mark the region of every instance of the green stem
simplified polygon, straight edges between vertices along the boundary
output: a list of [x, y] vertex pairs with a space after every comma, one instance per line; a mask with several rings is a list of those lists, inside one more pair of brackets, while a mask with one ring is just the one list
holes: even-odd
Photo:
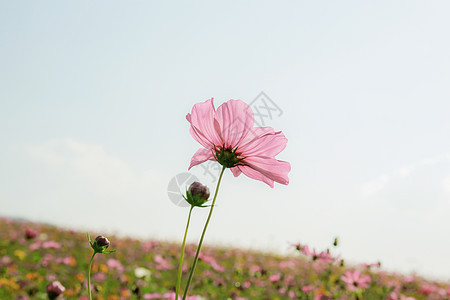
[[94, 252], [91, 257], [89, 265], [88, 278], [88, 283], [87, 281], [88, 286], [89, 298], [89, 300], [92, 300], [90, 284], [91, 271], [92, 265], [93, 260], [96, 253], [97, 252]]
[[183, 240], [182, 245], [180, 260], [179, 264], [177, 280], [176, 291], [176, 298], [174, 299], [178, 299], [179, 292], [181, 285], [182, 270], [183, 264], [184, 254], [185, 250], [185, 246], [186, 238], [190, 221], [192, 211], [194, 207], [192, 204], [191, 207], [189, 211], [188, 220], [187, 218], [187, 223]]
[[209, 222], [210, 221], [217, 196], [222, 177], [225, 170], [225, 167], [223, 167], [218, 180], [214, 197], [211, 206], [210, 211], [205, 224], [199, 243], [197, 249], [196, 253], [190, 272], [189, 276], [184, 293], [182, 300], [186, 299], [190, 284], [191, 284], [192, 278], [195, 271], [196, 266], [203, 241]]

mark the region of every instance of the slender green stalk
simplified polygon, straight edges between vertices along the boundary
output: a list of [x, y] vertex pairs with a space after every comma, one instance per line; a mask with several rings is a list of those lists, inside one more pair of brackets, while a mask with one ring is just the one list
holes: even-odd
[[186, 299], [190, 284], [192, 280], [193, 275], [195, 271], [196, 266], [203, 241], [208, 225], [212, 215], [213, 210], [218, 193], [219, 188], [223, 174], [225, 170], [225, 167], [223, 167], [219, 177], [214, 196], [211, 206], [210, 211], [205, 224], [199, 243], [197, 249], [196, 253], [190, 272], [189, 276], [184, 293], [183, 298], [181, 299], [185, 300]]
[[185, 246], [186, 238], [190, 221], [192, 211], [194, 207], [192, 204], [191, 207], [189, 211], [188, 220], [187, 218], [187, 223], [183, 240], [182, 245], [180, 260], [179, 264], [177, 280], [176, 291], [176, 298], [174, 299], [178, 299], [179, 292], [181, 285], [182, 270], [183, 264], [184, 254], [185, 250]]
[[89, 265], [88, 278], [88, 283], [87, 281], [89, 296], [89, 300], [92, 300], [90, 284], [91, 272], [92, 264], [94, 257], [96, 253], [97, 252], [94, 252], [91, 257]]

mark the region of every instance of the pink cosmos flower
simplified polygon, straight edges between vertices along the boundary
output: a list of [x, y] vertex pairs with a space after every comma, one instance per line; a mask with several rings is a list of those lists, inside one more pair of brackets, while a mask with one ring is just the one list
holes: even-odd
[[205, 255], [202, 253], [199, 254], [199, 259], [207, 263], [216, 271], [221, 273], [224, 272], [225, 268], [222, 266], [220, 266], [214, 258], [215, 257]]
[[160, 255], [156, 255], [154, 259], [154, 260], [156, 264], [156, 269], [159, 270], [169, 270], [172, 268], [172, 264], [171, 264], [170, 260], [164, 258]]
[[124, 267], [119, 260], [111, 258], [107, 260], [106, 265], [111, 269], [115, 269], [120, 273], [122, 273], [124, 271]]
[[222, 104], [216, 111], [212, 98], [202, 103], [195, 104], [191, 113], [185, 117], [191, 123], [190, 132], [194, 139], [204, 147], [198, 150], [192, 158], [189, 168], [209, 160], [216, 161], [230, 170], [236, 178], [242, 173], [253, 179], [260, 180], [273, 187], [274, 181], [283, 184], [289, 184], [288, 174], [291, 168], [288, 162], [278, 160], [274, 158], [286, 147], [287, 140], [282, 132], [276, 132], [270, 127], [254, 127], [254, 116], [250, 106], [240, 100], [230, 100]]
[[314, 286], [310, 285], [306, 285], [302, 287], [302, 290], [304, 293], [308, 293], [314, 290]]
[[281, 280], [281, 274], [274, 274], [269, 276], [269, 281], [273, 282], [277, 282]]
[[387, 300], [417, 300], [413, 297], [408, 297], [402, 294], [397, 293], [394, 291], [390, 293], [390, 294], [387, 298]]
[[345, 282], [347, 285], [347, 289], [350, 291], [355, 291], [359, 289], [364, 289], [369, 287], [368, 284], [371, 280], [370, 276], [366, 275], [361, 276], [361, 272], [359, 270], [355, 270], [352, 272], [347, 270], [343, 276], [341, 276], [341, 280]]

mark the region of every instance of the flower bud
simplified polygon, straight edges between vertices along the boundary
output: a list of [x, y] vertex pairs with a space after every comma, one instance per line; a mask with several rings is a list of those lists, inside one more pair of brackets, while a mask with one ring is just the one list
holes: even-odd
[[335, 237], [333, 244], [333, 246], [337, 247], [339, 243], [339, 241], [338, 237]]
[[33, 239], [37, 237], [38, 232], [30, 228], [26, 228], [25, 231], [25, 237], [28, 239]]
[[53, 281], [47, 285], [46, 290], [49, 298], [52, 299], [56, 299], [57, 297], [65, 292], [65, 287], [58, 281]]
[[95, 253], [110, 253], [115, 251], [116, 250], [110, 251], [106, 251], [110, 244], [109, 240], [106, 237], [102, 236], [97, 236], [92, 243], [90, 239], [88, 234], [89, 245], [90, 244]]
[[187, 191], [185, 200], [190, 204], [193, 206], [196, 206], [203, 207], [203, 204], [207, 202], [210, 196], [209, 188], [206, 186], [198, 182], [193, 182], [190, 186]]
[[96, 244], [100, 247], [105, 247], [105, 249], [109, 247], [110, 243], [108, 239], [106, 237], [102, 236], [97, 236], [94, 241], [94, 244]]

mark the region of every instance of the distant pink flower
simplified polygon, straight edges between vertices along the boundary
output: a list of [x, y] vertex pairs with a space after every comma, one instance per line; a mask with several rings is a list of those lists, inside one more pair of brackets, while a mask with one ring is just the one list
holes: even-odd
[[172, 264], [171, 264], [170, 260], [165, 259], [160, 255], [156, 255], [154, 259], [154, 260], [156, 264], [156, 269], [159, 270], [169, 270], [172, 268]]
[[2, 256], [0, 259], [0, 266], [7, 266], [13, 263], [13, 260], [8, 256]]
[[251, 287], [251, 285], [252, 285], [250, 280], [247, 280], [243, 282], [241, 286], [243, 287], [241, 288], [247, 289]]
[[302, 290], [304, 293], [308, 293], [314, 290], [314, 286], [310, 285], [306, 285], [302, 287]]
[[314, 295], [314, 300], [330, 300], [333, 298], [330, 296], [328, 296], [320, 292]]
[[406, 276], [408, 277], [404, 277], [403, 281], [406, 283], [411, 283], [415, 281], [415, 277], [413, 276]]
[[402, 294], [394, 292], [391, 292], [389, 296], [388, 295], [387, 300], [417, 300], [413, 297], [408, 297]]
[[419, 293], [426, 295], [432, 294], [436, 289], [436, 287], [435, 286], [428, 283], [423, 283], [420, 288], [419, 291]]
[[200, 253], [199, 255], [199, 259], [209, 264], [215, 271], [223, 273], [225, 269], [224, 267], [219, 265], [215, 259], [211, 256], [203, 255], [205, 254]]
[[230, 100], [220, 105], [216, 111], [212, 99], [195, 104], [191, 113], [185, 117], [191, 123], [190, 132], [194, 139], [204, 147], [198, 150], [192, 158], [189, 168], [209, 160], [216, 161], [225, 167], [229, 168], [235, 177], [243, 173], [253, 179], [260, 180], [273, 187], [274, 181], [283, 184], [289, 184], [288, 174], [291, 168], [288, 162], [276, 160], [275, 156], [285, 148], [287, 140], [282, 132], [276, 132], [270, 127], [254, 127], [254, 116], [250, 106], [240, 100]]
[[124, 268], [120, 261], [116, 259], [111, 258], [107, 260], [106, 264], [108, 268], [112, 269], [116, 269], [120, 273], [124, 271]]
[[[176, 297], [176, 293], [174, 292], [169, 292], [164, 294], [162, 299], [175, 300], [177, 300]], [[194, 295], [195, 296], [187, 296], [186, 299], [189, 300], [198, 300], [198, 296]], [[180, 295], [178, 300], [180, 300], [183, 298]]]
[[257, 265], [252, 265], [249, 269], [252, 274], [254, 274], [262, 271], [262, 267], [261, 267]]
[[379, 262], [375, 263], [363, 263], [360, 265], [369, 269], [375, 267], [381, 267], [381, 263]]
[[369, 287], [368, 283], [371, 281], [370, 276], [366, 275], [361, 276], [361, 272], [359, 270], [355, 270], [352, 272], [347, 270], [343, 276], [341, 276], [341, 280], [345, 282], [347, 285], [347, 289], [350, 291], [355, 291], [359, 289], [365, 289]]
[[93, 277], [95, 281], [102, 282], [106, 281], [107, 278], [106, 274], [102, 273], [103, 272], [99, 272], [95, 274], [94, 273]]
[[147, 241], [149, 242], [144, 242], [141, 244], [144, 250], [145, 251], [147, 252], [151, 250], [160, 243], [157, 241]]
[[142, 298], [146, 300], [161, 299], [163, 296], [159, 293], [147, 293], [143, 295], [142, 294]]
[[281, 275], [279, 274], [274, 274], [269, 276], [269, 281], [273, 282], [277, 282], [281, 280]]
[[47, 241], [42, 243], [42, 248], [47, 249], [51, 248], [55, 249], [59, 249], [61, 248], [61, 244], [57, 242], [53, 241]]
[[325, 251], [318, 252], [314, 249], [311, 251], [307, 245], [301, 246], [300, 251], [300, 252], [306, 256], [307, 256], [311, 257], [313, 261], [317, 261], [315, 260], [322, 261], [328, 263], [332, 263], [336, 260], [331, 256], [331, 254]]

